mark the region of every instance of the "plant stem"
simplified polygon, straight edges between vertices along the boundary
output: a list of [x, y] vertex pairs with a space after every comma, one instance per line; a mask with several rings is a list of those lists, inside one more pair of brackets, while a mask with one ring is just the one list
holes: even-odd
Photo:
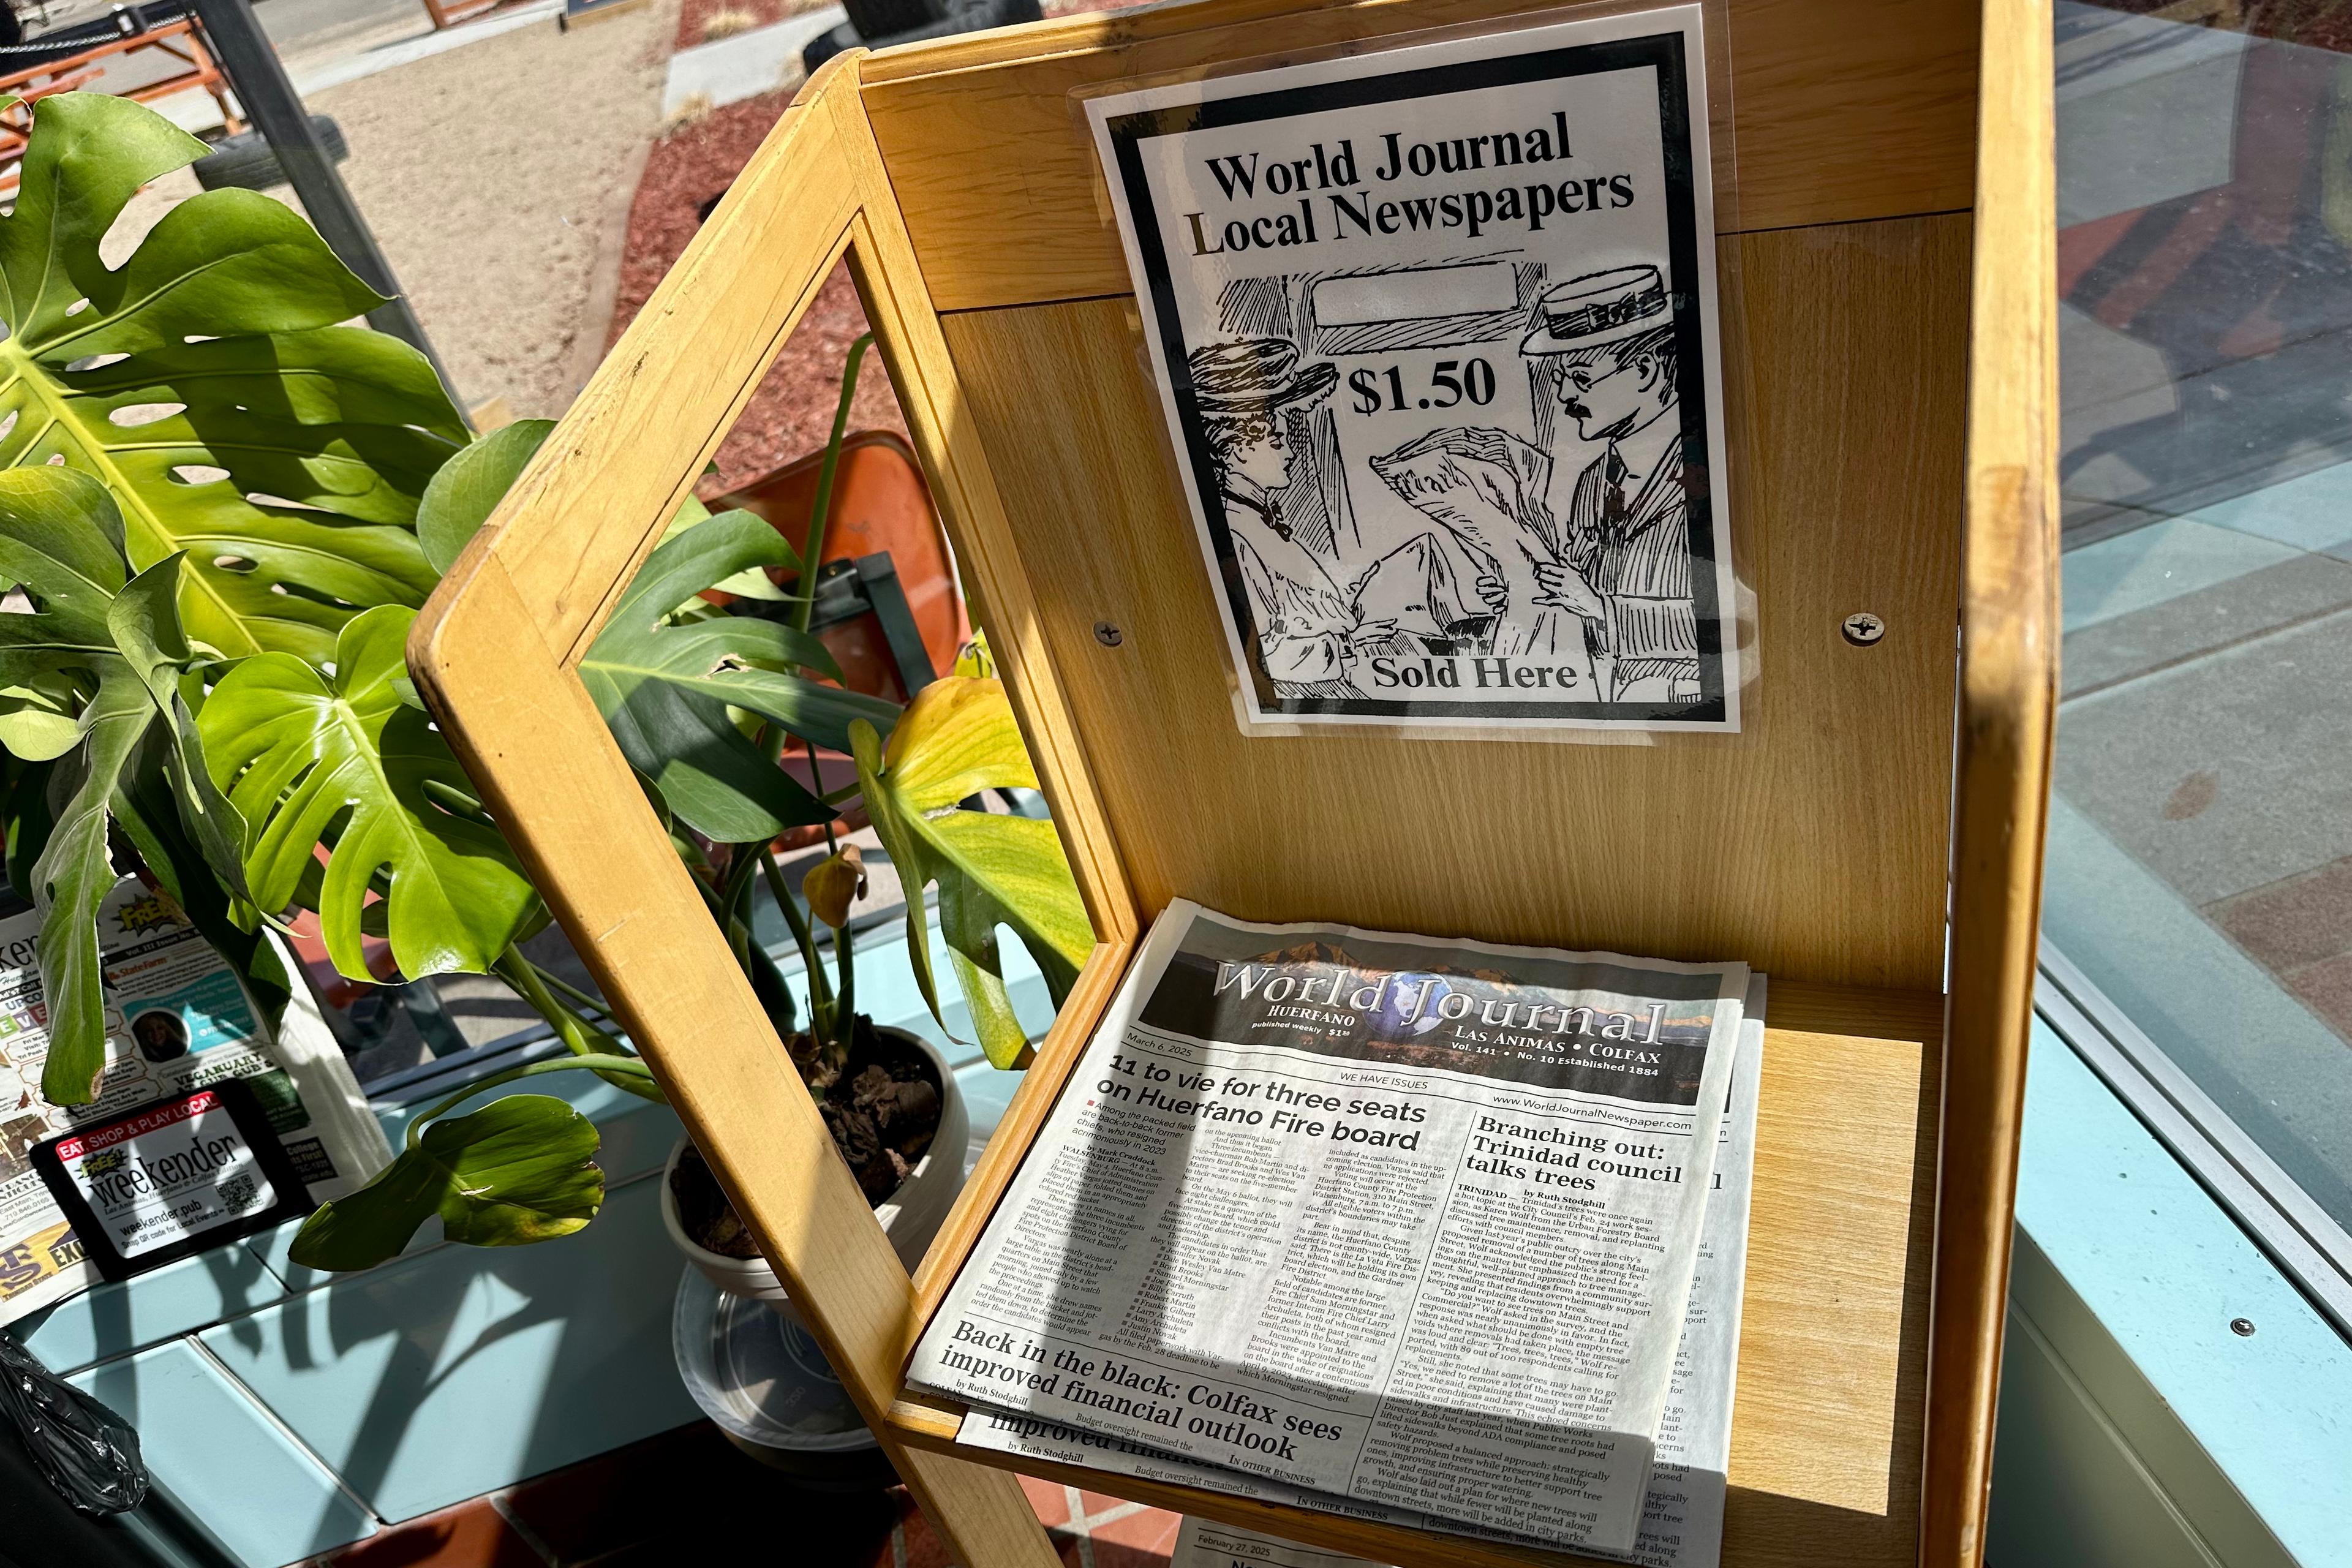
[[456, 1106], [488, 1089], [521, 1079], [555, 1071], [593, 1070], [610, 1083], [616, 1076], [639, 1079], [659, 1097], [658, 1088], [653, 1084], [650, 1068], [640, 1059], [631, 1056], [593, 1055], [545, 1060], [496, 1072], [466, 1087], [439, 1102], [411, 1121], [404, 1137], [404, 1148], [417, 1148], [425, 1125]]
[[[570, 1010], [551, 993], [541, 972], [515, 947], [509, 946], [492, 967], [548, 1022], [575, 1058], [614, 1057], [631, 1061], [636, 1060], [617, 1040]], [[659, 1102], [666, 1098], [648, 1074], [599, 1075], [631, 1094]]]
[[809, 984], [812, 1035], [821, 1041], [828, 1037], [831, 1015], [831, 996], [814, 941], [813, 929], [795, 900], [783, 884], [781, 872], [768, 846], [761, 847], [759, 860], [771, 891], [799, 945]]
[[835, 476], [862, 359], [874, 342], [870, 332], [855, 340], [848, 352], [836, 412], [819, 471], [811, 521], [801, 564], [800, 595], [793, 611], [795, 629], [804, 632], [809, 629]]
[[[821, 763], [817, 748], [813, 743], [808, 746], [808, 758], [813, 792], [822, 797], [824, 791], [821, 771]], [[832, 817], [828, 817], [823, 824], [828, 854], [839, 854], [839, 847]]]
[[752, 878], [759, 869], [751, 844], [733, 846], [733, 855], [717, 901], [724, 933], [740, 965], [748, 963], [748, 945], [753, 939], [751, 916], [746, 898]]
[[539, 971], [541, 981], [583, 1012], [601, 1016], [608, 1021], [617, 1022], [611, 1007], [600, 998], [570, 984], [551, 972]]
[[854, 943], [850, 925], [846, 921], [834, 931], [836, 969], [839, 976], [839, 993], [835, 1010], [835, 1032], [841, 1060], [845, 1062], [852, 1044], [855, 1020], [855, 994]]

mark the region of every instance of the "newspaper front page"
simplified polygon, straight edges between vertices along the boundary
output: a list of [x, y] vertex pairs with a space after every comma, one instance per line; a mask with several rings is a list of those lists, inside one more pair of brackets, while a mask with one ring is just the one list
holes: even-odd
[[275, 1040], [269, 1038], [230, 968], [173, 907], [134, 878], [124, 878], [99, 910], [99, 931], [109, 1036], [99, 1098], [89, 1105], [60, 1108], [41, 1097], [40, 1083], [48, 1047], [47, 1013], [37, 961], [38, 916], [29, 911], [0, 921], [0, 1325], [100, 1283], [80, 1243], [27, 1155], [33, 1146], [84, 1124], [229, 1079], [251, 1079], [288, 1153], [311, 1194], [322, 1200], [354, 1190], [389, 1162], [390, 1151], [308, 988], [298, 982]]
[[1743, 963], [1692, 964], [1420, 938], [1334, 925], [1251, 925], [1176, 900], [1160, 919], [1020, 1173], [914, 1355], [909, 1378], [931, 1388], [1299, 1487], [1586, 1549], [1623, 1553], [1633, 1544], [1692, 1280], [1749, 976]]
[[[1745, 1270], [1766, 986], [1758, 975], [1748, 988], [1739, 1047], [1696, 1269], [1636, 1542], [1624, 1558], [1645, 1568], [1717, 1568], [1720, 1556]], [[1521, 1542], [1524, 1537], [1265, 1480], [1040, 1418], [975, 1406], [962, 1423], [958, 1441], [976, 1447], [1404, 1527]], [[1358, 1561], [1202, 1521], [1187, 1520], [1187, 1539], [1196, 1525], [1220, 1538], [1191, 1568], [1223, 1568], [1219, 1553], [1289, 1568], [1352, 1568]], [[1277, 1552], [1240, 1553], [1225, 1538], [1257, 1540]], [[1181, 1546], [1170, 1568], [1188, 1568]]]

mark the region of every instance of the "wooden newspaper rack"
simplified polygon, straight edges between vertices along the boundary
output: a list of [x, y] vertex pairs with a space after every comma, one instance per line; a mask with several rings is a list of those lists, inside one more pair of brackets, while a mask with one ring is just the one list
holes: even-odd
[[[1131, 289], [1073, 90], [1171, 70], [1527, 13], [1516, 0], [1207, 0], [1061, 21], [835, 61], [812, 81], [430, 605], [410, 644], [415, 675], [550, 900], [951, 1552], [972, 1568], [1055, 1560], [1002, 1456], [953, 1447], [959, 1411], [905, 1390], [907, 1354], [1020, 1162], [1152, 916], [1180, 894], [1247, 920], [1340, 919], [1370, 927], [1754, 964], [1772, 976], [1724, 1563], [1974, 1564], [1982, 1551], [2035, 931], [2054, 678], [2054, 367], [2050, 13], [2028, 0], [1728, 0], [1724, 17], [1738, 199], [1718, 213], [1718, 250], [1742, 279], [1724, 331], [1734, 515], [1761, 640], [1743, 733], [1681, 745], [1435, 744], [1381, 737], [1245, 738], [1235, 726], [1210, 595], [1132, 324]], [[946, 1228], [908, 1280], [572, 668], [834, 265], [846, 254], [1101, 940]], [[1394, 1564], [1555, 1563], [1566, 1559], [1023, 1460], [1032, 1471]], [[1857, 611], [1887, 628], [1868, 647], [1841, 634]]]

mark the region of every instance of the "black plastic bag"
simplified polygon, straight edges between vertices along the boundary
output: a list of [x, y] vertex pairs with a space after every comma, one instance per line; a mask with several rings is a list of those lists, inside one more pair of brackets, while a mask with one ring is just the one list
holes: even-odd
[[103, 1404], [58, 1379], [7, 1333], [0, 1334], [0, 1406], [37, 1468], [58, 1494], [79, 1512], [95, 1515], [121, 1513], [139, 1507], [148, 1493], [149, 1480], [135, 1430]]

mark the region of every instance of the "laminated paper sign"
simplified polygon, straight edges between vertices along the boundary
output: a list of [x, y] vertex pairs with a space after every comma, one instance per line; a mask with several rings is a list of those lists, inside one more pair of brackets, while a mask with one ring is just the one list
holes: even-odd
[[33, 1158], [94, 1265], [107, 1279], [118, 1279], [194, 1252], [218, 1240], [248, 1234], [310, 1210], [304, 1189], [248, 1082], [229, 1079], [209, 1088], [171, 1097], [112, 1121], [97, 1123], [36, 1147]]
[[1359, 723], [1460, 730], [1737, 730], [1740, 685], [1726, 505], [1711, 194], [1699, 8], [1686, 5], [1151, 89], [1092, 100], [1088, 110], [1137, 289], [1163, 405], [1234, 659], [1245, 727]]

